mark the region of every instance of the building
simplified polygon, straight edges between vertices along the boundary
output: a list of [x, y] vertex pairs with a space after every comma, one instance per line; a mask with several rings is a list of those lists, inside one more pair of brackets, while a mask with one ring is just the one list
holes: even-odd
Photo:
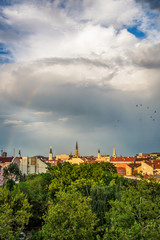
[[47, 169], [49, 165], [44, 161], [36, 156], [34, 157], [22, 157], [20, 160], [20, 169], [23, 175], [24, 173], [24, 175], [33, 174], [46, 173]]
[[114, 145], [112, 157], [115, 158], [117, 157], [116, 152], [115, 146]]
[[126, 175], [128, 176], [132, 176], [133, 175], [142, 173], [142, 170], [141, 163], [131, 163], [127, 165], [126, 168]]
[[100, 163], [101, 162], [109, 162], [110, 160], [110, 156], [108, 155], [101, 155], [100, 150], [98, 150], [98, 152], [97, 157], [95, 161]]
[[126, 175], [126, 167], [130, 164], [134, 163], [135, 159], [135, 157], [125, 157], [119, 156], [121, 157], [112, 157], [110, 160], [110, 162], [114, 164], [117, 169], [117, 172], [122, 175]]
[[56, 155], [56, 160], [60, 160], [65, 161], [70, 159], [70, 155], [64, 154], [59, 154], [61, 155]]
[[78, 158], [79, 156], [78, 143], [77, 141], [76, 141], [75, 156], [73, 157]]
[[53, 156], [52, 147], [50, 147], [49, 155], [49, 159], [47, 160], [52, 160], [53, 158]]
[[160, 175], [160, 160], [156, 159], [158, 160], [148, 161], [146, 161], [142, 162], [142, 174], [145, 175], [153, 176]]
[[76, 158], [72, 158], [68, 160], [65, 161], [68, 162], [71, 164], [78, 164], [78, 165], [85, 162], [85, 160], [81, 158], [75, 157]]

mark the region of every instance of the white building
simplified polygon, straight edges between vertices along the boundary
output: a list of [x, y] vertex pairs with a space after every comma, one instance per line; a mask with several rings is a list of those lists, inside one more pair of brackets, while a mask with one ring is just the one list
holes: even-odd
[[48, 165], [48, 164], [41, 159], [37, 157], [22, 157], [24, 158], [20, 159], [20, 169], [22, 173], [23, 174], [27, 175], [29, 174], [33, 174], [46, 173]]

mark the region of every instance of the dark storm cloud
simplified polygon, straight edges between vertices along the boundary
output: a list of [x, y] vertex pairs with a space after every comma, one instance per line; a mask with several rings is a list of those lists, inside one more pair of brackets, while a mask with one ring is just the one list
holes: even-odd
[[158, 0], [136, 0], [136, 2], [143, 4], [147, 4], [151, 9], [160, 11], [160, 1]]
[[[86, 154], [93, 153], [94, 147], [89, 151], [88, 143], [93, 144], [97, 149], [100, 145], [112, 150], [113, 144], [124, 150], [124, 154], [131, 154], [138, 151], [144, 151], [144, 145], [149, 152], [151, 147], [158, 146], [160, 128], [158, 110], [156, 121], [150, 119], [150, 113], [146, 110], [148, 105], [159, 106], [159, 86], [154, 79], [159, 77], [158, 71], [160, 66], [159, 49], [159, 44], [153, 46], [151, 30], [148, 34], [149, 47], [145, 45], [145, 41], [137, 39], [122, 26], [131, 26], [135, 25], [135, 20], [143, 25], [148, 24], [148, 11], [144, 12], [140, 4], [127, 0], [124, 12], [124, 0], [117, 1], [111, 0], [93, 1], [76, 1], [22, 0], [0, 1], [2, 14], [1, 19], [0, 36], [1, 42], [7, 43], [7, 48], [15, 58], [15, 64], [5, 64], [0, 66], [0, 96], [6, 105], [0, 105], [0, 115], [1, 129], [0, 140], [6, 143], [15, 127], [18, 126], [14, 135], [13, 140], [17, 146], [23, 144], [28, 151], [27, 156], [35, 147], [39, 150], [49, 146], [51, 142], [59, 141], [59, 154], [64, 150], [69, 152], [71, 141], [76, 138], [81, 140], [80, 146]], [[138, 2], [149, 4], [152, 9], [160, 9], [147, 0]], [[138, 103], [143, 103], [144, 108], [135, 108]], [[130, 49], [133, 53], [127, 53]]]

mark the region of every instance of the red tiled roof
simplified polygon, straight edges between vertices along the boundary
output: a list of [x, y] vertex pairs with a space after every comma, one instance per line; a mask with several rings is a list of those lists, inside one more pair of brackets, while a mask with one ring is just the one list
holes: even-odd
[[160, 169], [160, 160], [155, 160], [153, 161], [146, 161], [144, 162], [155, 169]]
[[1, 157], [0, 155], [0, 163], [3, 163], [12, 162], [13, 158], [14, 157]]
[[111, 162], [134, 162], [135, 157], [114, 157], [116, 158], [112, 157], [110, 161]]
[[138, 157], [136, 160], [136, 162], [140, 161], [144, 161], [147, 160], [148, 161], [150, 157], [146, 157], [142, 158], [144, 157], [140, 158]]
[[87, 162], [89, 163], [96, 163], [95, 160], [91, 160], [89, 161]]

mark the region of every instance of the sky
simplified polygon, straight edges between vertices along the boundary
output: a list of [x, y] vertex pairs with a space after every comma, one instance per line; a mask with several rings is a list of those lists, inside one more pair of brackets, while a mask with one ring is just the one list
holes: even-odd
[[76, 141], [78, 141], [80, 155], [96, 155], [99, 148], [102, 154], [112, 154], [114, 144], [118, 155], [131, 156], [140, 153], [160, 152], [160, 12], [160, 0], [47, 0], [0, 0], [0, 148], [12, 155], [14, 147], [17, 156], [19, 148], [23, 156], [43, 155], [48, 156], [50, 145], [53, 149], [53, 155], [74, 152]]

